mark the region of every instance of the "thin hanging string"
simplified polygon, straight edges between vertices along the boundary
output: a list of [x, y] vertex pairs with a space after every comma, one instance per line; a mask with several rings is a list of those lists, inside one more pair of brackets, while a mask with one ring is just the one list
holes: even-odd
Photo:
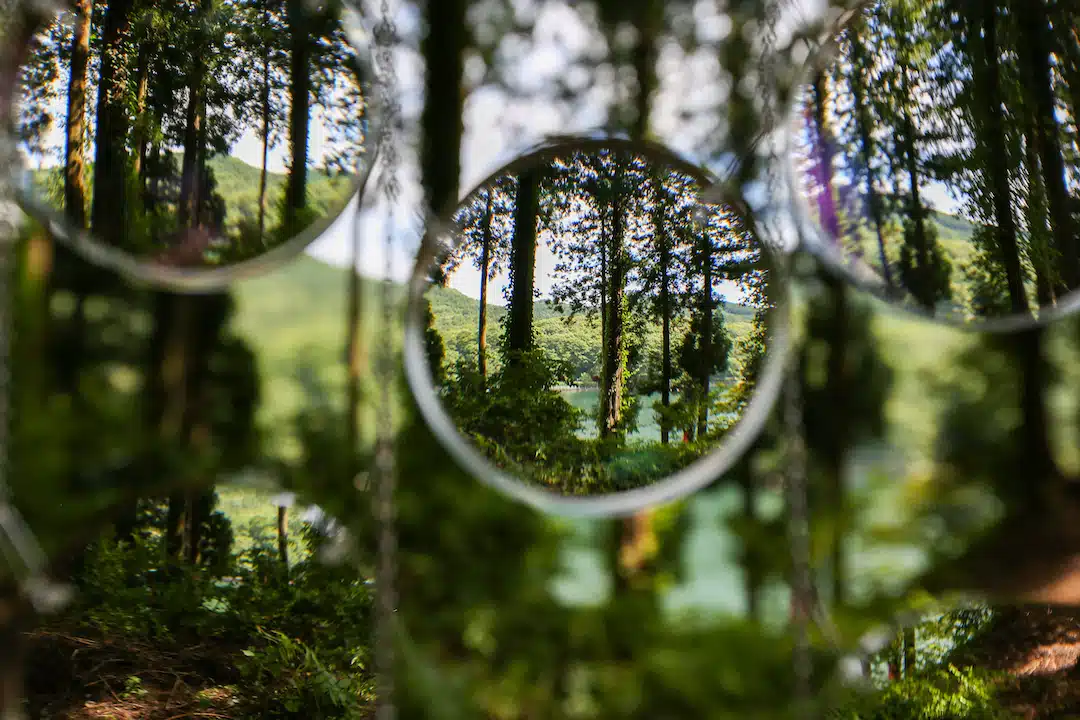
[[[788, 527], [792, 566], [792, 617], [795, 633], [795, 644], [793, 656], [795, 718], [799, 720], [810, 720], [813, 714], [812, 661], [810, 634], [812, 618], [817, 614], [827, 628], [832, 625], [817, 605], [812, 583], [809, 514], [807, 491], [807, 452], [803, 431], [803, 410], [799, 364], [791, 361], [784, 392], [783, 421], [787, 445], [784, 470], [789, 518]], [[779, 84], [784, 74], [786, 58], [776, 47], [778, 37], [777, 24], [795, 8], [793, 0], [775, 0], [766, 6], [763, 27], [763, 52], [758, 66], [759, 80], [763, 87], [763, 113], [768, 126], [787, 109], [778, 107]], [[775, 191], [778, 180], [775, 158], [767, 157], [762, 171], [767, 184]], [[791, 279], [794, 257], [789, 257], [781, 269]]]
[[809, 630], [814, 601], [810, 563], [809, 519], [806, 486], [806, 450], [802, 429], [802, 407], [800, 381], [797, 366], [795, 362], [787, 380], [785, 393], [784, 416], [787, 444], [785, 484], [789, 509], [789, 532], [793, 565], [792, 591], [793, 618], [795, 625], [795, 645], [794, 660], [796, 717], [805, 720], [811, 718], [812, 689], [811, 684], [812, 662]]
[[375, 659], [377, 676], [376, 699], [376, 720], [392, 720], [396, 717], [394, 671], [396, 634], [394, 630], [397, 600], [395, 591], [397, 539], [394, 524], [395, 465], [394, 441], [393, 390], [396, 384], [395, 346], [389, 341], [394, 324], [394, 301], [392, 289], [394, 241], [393, 237], [394, 215], [399, 195], [397, 133], [400, 117], [393, 55], [398, 35], [387, 0], [382, 0], [380, 21], [376, 29], [377, 58], [384, 121], [380, 149], [383, 165], [380, 175], [380, 190], [386, 200], [385, 255], [385, 274], [382, 285], [382, 334], [376, 366], [379, 389], [375, 464], [376, 482], [374, 499], [377, 533], [377, 539]]

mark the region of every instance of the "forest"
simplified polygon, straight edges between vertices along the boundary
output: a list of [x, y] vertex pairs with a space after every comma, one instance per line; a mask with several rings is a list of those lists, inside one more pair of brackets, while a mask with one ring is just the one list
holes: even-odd
[[[376, 686], [377, 529], [371, 499], [385, 471], [376, 462], [376, 432], [394, 431], [394, 701], [400, 718], [531, 720], [826, 718], [830, 720], [1068, 718], [1080, 713], [1077, 557], [1080, 553], [1080, 322], [1073, 316], [1017, 333], [980, 334], [926, 321], [843, 281], [808, 257], [789, 281], [798, 291], [798, 339], [790, 369], [799, 404], [779, 403], [752, 449], [729, 471], [692, 497], [623, 518], [551, 518], [502, 495], [462, 470], [433, 434], [403, 382], [380, 372], [375, 360], [388, 349], [400, 361], [406, 288], [359, 275], [366, 259], [357, 249], [343, 268], [306, 257], [218, 293], [180, 296], [126, 280], [88, 263], [31, 218], [22, 218], [3, 288], [11, 315], [9, 436], [2, 470], [11, 500], [48, 554], [50, 579], [71, 592], [66, 605], [34, 607], [17, 557], [0, 560], [0, 702], [33, 718], [372, 718], [385, 688]], [[754, 107], [767, 92], [748, 81], [751, 28], [768, 28], [767, 4], [745, 3], [730, 11], [730, 31], [708, 34], [711, 0], [440, 1], [404, 2], [398, 38], [424, 96], [403, 125], [416, 179], [431, 208], [459, 207], [468, 147], [491, 137], [469, 109], [497, 90], [507, 106], [496, 120], [535, 113], [533, 99], [554, 106], [567, 87], [524, 71], [551, 26], [579, 25], [588, 50], [556, 79], [611, 90], [598, 114], [632, 139], [673, 136], [661, 121], [686, 110], [740, 129], [763, 122]], [[444, 340], [444, 381], [477, 362], [480, 308], [488, 308], [487, 388], [506, 371], [518, 177], [491, 193], [501, 256], [483, 304], [477, 288], [456, 289], [479, 260], [488, 188], [472, 194], [460, 217], [469, 237], [446, 282], [432, 277], [430, 325]], [[951, 3], [950, 27], [995, 21], [1002, 70], [1044, 61], [1057, 110], [1054, 125], [1036, 124], [1035, 138], [1052, 135], [1065, 167], [1075, 151], [1070, 43], [1056, 18], [1077, 14], [1073, 0]], [[531, 314], [534, 350], [571, 370], [557, 387], [605, 375], [602, 295], [553, 297], [537, 271]], [[671, 277], [684, 291], [672, 316], [672, 405], [682, 399], [678, 349], [697, 316], [724, 328], [730, 341], [728, 371], [709, 376], [710, 391], [742, 376], [740, 348], [758, 327], [755, 303], [718, 289], [703, 317], [694, 241], [706, 238], [673, 212], [669, 222], [687, 232]], [[663, 320], [647, 263], [629, 265], [625, 288], [623, 398], [646, 392], [645, 377], [662, 364]], [[1031, 308], [1039, 298], [1039, 275], [1028, 254], [1027, 115], [1037, 85], [1007, 75], [1010, 101], [1000, 103], [1015, 230]], [[926, 205], [925, 225], [946, 250], [970, 238], [970, 257], [994, 258], [998, 196], [987, 193], [988, 213]], [[801, 458], [808, 499], [813, 600], [797, 596], [788, 486]], [[640, 182], [628, 196], [638, 232], [624, 238], [629, 262], [658, 240], [650, 218], [665, 182]], [[223, 187], [232, 160], [207, 158], [227, 207], [258, 207], [259, 162], [234, 166], [237, 188]], [[873, 136], [879, 199], [916, 205], [906, 171], [898, 189], [881, 180], [900, 134], [882, 124]], [[882, 0], [866, 5], [864, 20], [943, 17], [939, 0]], [[551, 214], [536, 213], [536, 267], [556, 235], [543, 222], [575, 222], [551, 191]], [[940, 91], [919, 109], [919, 118], [956, 102], [958, 122], [984, 104]], [[955, 154], [956, 176], [984, 177], [989, 153]], [[727, 72], [723, 95], [687, 56], [708, 55]], [[675, 77], [724, 99], [716, 108], [669, 89]], [[555, 263], [594, 268], [596, 256], [570, 247]], [[13, 2], [0, 0], [0, 51], [7, 52]], [[1021, 28], [1047, 30], [1042, 47], [1016, 41]], [[937, 165], [916, 167], [920, 197]], [[268, 186], [287, 185], [290, 173], [268, 172]], [[895, 229], [886, 238], [888, 254], [904, 249]], [[324, 197], [313, 170], [308, 202]], [[586, 199], [586, 221], [607, 207]], [[1040, 178], [1048, 151], [1036, 147]], [[808, 659], [800, 650], [808, 616]], [[718, 247], [742, 235], [714, 236]], [[837, 98], [845, 81], [829, 77]], [[394, 403], [377, 402], [388, 386]]]
[[[1080, 211], [1080, 158], [1075, 120], [1080, 104], [1080, 57], [1073, 2], [1021, 3], [1004, 13], [997, 4], [963, 0], [872, 2], [854, 12], [834, 41], [834, 51], [801, 93], [795, 138], [797, 176], [825, 238], [849, 262], [869, 268], [885, 293], [932, 314], [964, 319], [1036, 314], [1050, 310], [1080, 283], [1080, 262], [1076, 242]], [[948, 246], [930, 219], [935, 209], [953, 208], [975, 227], [965, 243]]]
[[319, 10], [300, 0], [195, 0], [179, 2], [81, 0], [35, 35], [30, 55], [22, 65], [13, 123], [20, 146], [28, 160], [22, 190], [34, 202], [63, 220], [68, 232], [90, 231], [95, 240], [146, 262], [177, 266], [228, 265], [261, 255], [315, 225], [321, 228], [340, 213], [356, 188], [356, 177], [367, 150], [367, 99], [373, 79], [357, 46], [356, 13], [341, 2], [324, 3]]
[[[440, 284], [454, 283], [463, 264], [477, 272], [459, 283], [477, 296], [472, 337], [457, 336], [451, 359], [439, 330], [441, 313], [432, 312], [429, 333], [431, 372], [441, 388], [442, 401], [463, 434], [472, 439], [496, 465], [528, 481], [570, 495], [612, 492], [648, 485], [692, 463], [721, 442], [754, 392], [755, 376], [768, 341], [767, 257], [731, 210], [700, 203], [700, 183], [669, 159], [635, 153], [632, 146], [613, 143], [596, 146], [555, 148], [524, 162], [524, 167], [502, 175], [471, 194], [453, 216], [453, 248], [436, 271]], [[737, 344], [727, 325], [725, 308], [735, 306], [747, 326]], [[495, 279], [506, 277], [499, 319], [487, 317]], [[596, 389], [595, 405], [578, 395]], [[488, 323], [497, 331], [489, 353]], [[740, 301], [724, 303], [725, 294]], [[538, 323], [548, 320], [541, 336]]]

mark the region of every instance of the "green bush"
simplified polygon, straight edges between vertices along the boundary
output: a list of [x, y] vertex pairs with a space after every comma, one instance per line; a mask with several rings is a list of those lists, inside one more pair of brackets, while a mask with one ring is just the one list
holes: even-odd
[[1016, 716], [1000, 705], [996, 697], [999, 675], [974, 668], [959, 668], [949, 664], [893, 682], [883, 690], [861, 699], [850, 706], [830, 714], [830, 720], [1008, 720]]

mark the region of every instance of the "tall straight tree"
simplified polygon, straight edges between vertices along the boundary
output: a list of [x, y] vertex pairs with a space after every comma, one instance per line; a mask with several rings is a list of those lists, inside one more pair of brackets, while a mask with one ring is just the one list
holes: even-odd
[[861, 34], [866, 30], [865, 16], [860, 16], [852, 25], [848, 35], [852, 60], [849, 79], [854, 107], [854, 121], [859, 144], [859, 153], [865, 178], [867, 199], [872, 221], [874, 225], [883, 275], [886, 285], [892, 287], [894, 282], [886, 245], [884, 208], [876, 186], [876, 174], [873, 163], [876, 153], [874, 138], [874, 117], [867, 97], [869, 83], [867, 77], [869, 59]]
[[95, 143], [96, 147], [91, 218], [91, 226], [95, 233], [108, 243], [121, 245], [126, 215], [125, 183], [117, 179], [126, 177], [127, 169], [126, 141], [129, 133], [129, 125], [126, 106], [126, 65], [125, 44], [130, 28], [134, 0], [111, 0], [105, 10], [101, 33], [101, 49]]
[[447, 212], [458, 201], [461, 165], [460, 157], [462, 140], [465, 93], [463, 88], [465, 52], [468, 45], [467, 0], [424, 0], [424, 11], [427, 28], [421, 50], [425, 60], [425, 102], [421, 118], [423, 133], [420, 162], [430, 206], [438, 212]]
[[94, 0], [78, 0], [75, 5], [75, 18], [72, 42], [67, 103], [65, 166], [65, 213], [68, 220], [77, 227], [84, 227], [86, 223], [85, 146], [87, 87], [87, 71], [90, 49], [90, 35]]
[[482, 379], [486, 381], [487, 373], [487, 321], [488, 285], [493, 252], [492, 225], [493, 203], [494, 188], [488, 188], [485, 194], [484, 209], [480, 256], [480, 288], [477, 343], [478, 369]]
[[519, 174], [510, 267], [511, 283], [506, 332], [506, 347], [510, 355], [510, 361], [514, 362], [516, 353], [532, 350], [534, 341], [533, 320], [536, 251], [537, 247], [537, 221], [540, 197], [540, 170], [531, 167]]
[[[675, 308], [673, 285], [674, 265], [672, 255], [672, 239], [667, 231], [666, 220], [667, 199], [662, 173], [654, 171], [651, 178], [653, 193], [652, 225], [656, 250], [656, 258], [659, 276], [658, 311], [661, 321], [661, 403], [664, 408], [669, 408], [671, 404], [672, 362], [671, 335], [672, 315]], [[660, 424], [661, 434], [661, 442], [666, 445], [670, 442], [670, 419], [662, 415]]]
[[[206, 116], [206, 82], [207, 70], [205, 54], [192, 52], [187, 89], [188, 95], [183, 144], [183, 156], [181, 170], [181, 183], [178, 219], [181, 228], [198, 227], [201, 223], [202, 190], [204, 185], [203, 163]], [[200, 45], [213, 0], [200, 0], [194, 21], [195, 29], [191, 41], [194, 48]]]
[[1064, 291], [1080, 288], [1080, 257], [1075, 236], [1070, 197], [1066, 183], [1066, 173], [1059, 126], [1056, 116], [1056, 102], [1051, 63], [1050, 31], [1045, 0], [1023, 0], [1012, 5], [1018, 27], [1018, 52], [1032, 100], [1033, 121], [1039, 146], [1040, 159], [1049, 208], [1050, 222], [1056, 250], [1060, 255], [1061, 278]]
[[968, 4], [969, 9], [974, 10], [978, 7], [980, 17], [973, 18], [976, 27], [981, 23], [983, 62], [974, 64], [974, 71], [985, 94], [986, 103], [982, 111], [985, 121], [985, 135], [983, 139], [987, 149], [988, 174], [992, 183], [998, 245], [1005, 268], [1012, 311], [1018, 313], [1027, 313], [1029, 308], [1021, 266], [1010, 185], [1005, 123], [1003, 119], [1002, 84], [1000, 66], [1000, 50], [998, 42], [998, 3], [977, 0]]
[[309, 151], [309, 131], [311, 100], [311, 68], [312, 40], [309, 29], [310, 21], [310, 5], [304, 0], [286, 0], [286, 7], [289, 37], [291, 41], [290, 80], [291, 107], [289, 125], [291, 159], [285, 192], [284, 227], [295, 228], [307, 206], [307, 171]]
[[627, 208], [625, 174], [629, 159], [617, 154], [612, 157], [614, 168], [612, 185], [609, 197], [610, 207], [610, 236], [604, 244], [608, 248], [607, 255], [608, 285], [606, 294], [607, 330], [603, 349], [604, 357], [600, 404], [600, 437], [609, 437], [615, 434], [622, 421], [623, 397], [626, 379], [625, 336], [625, 302], [627, 267], [626, 237]]

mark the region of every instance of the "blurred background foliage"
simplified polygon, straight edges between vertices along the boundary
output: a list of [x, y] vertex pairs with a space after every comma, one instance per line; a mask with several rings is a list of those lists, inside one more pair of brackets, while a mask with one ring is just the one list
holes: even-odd
[[[73, 604], [56, 615], [35, 616], [5, 569], [0, 599], [4, 693], [9, 700], [22, 669], [30, 714], [43, 717], [369, 717], [373, 714], [371, 562], [376, 531], [368, 511], [376, 387], [370, 357], [382, 343], [397, 344], [400, 328], [379, 326], [376, 284], [307, 258], [219, 295], [181, 297], [134, 286], [81, 262], [28, 222], [17, 245], [10, 478], [15, 501], [53, 558], [55, 575], [78, 589]], [[815, 585], [837, 633], [814, 633], [814, 697], [839, 718], [996, 718], [1033, 709], [1064, 714], [1077, 707], [1066, 678], [1077, 657], [1050, 663], [1042, 675], [1023, 672], [1038, 649], [1080, 643], [1075, 619], [1016, 603], [1076, 603], [1070, 589], [1078, 416], [1080, 323], [1068, 318], [1043, 331], [985, 338], [900, 315], [812, 269], [800, 274], [797, 368], [805, 400]], [[785, 433], [778, 413], [739, 465], [693, 498], [628, 519], [573, 521], [549, 518], [509, 501], [459, 470], [431, 434], [397, 383], [399, 713], [406, 718], [772, 718], [792, 716], [791, 566], [782, 486]], [[419, 4], [426, 89], [418, 130], [421, 177], [430, 205], [444, 209], [459, 198], [466, 62], [478, 58], [497, 77], [499, 44], [529, 36], [531, 11], [500, 0], [433, 0]], [[575, 5], [595, 16], [616, 47], [622, 25], [637, 26], [637, 40], [609, 60], [630, 69], [637, 91], [609, 109], [612, 123], [644, 138], [659, 36], [693, 43], [693, 2], [593, 0]], [[923, 622], [886, 637], [860, 660], [872, 689], [850, 697], [836, 682], [842, 652], [902, 611], [918, 612]], [[753, 93], [737, 89], [727, 109], [733, 143], [751, 136]], [[717, 50], [733, 72], [745, 71], [751, 54], [737, 24]], [[272, 494], [284, 489], [319, 507], [347, 530], [293, 507], [275, 508]], [[762, 18], [758, 2], [728, 5], [735, 24]], [[971, 590], [985, 601], [973, 611], [956, 612], [951, 592]]]

